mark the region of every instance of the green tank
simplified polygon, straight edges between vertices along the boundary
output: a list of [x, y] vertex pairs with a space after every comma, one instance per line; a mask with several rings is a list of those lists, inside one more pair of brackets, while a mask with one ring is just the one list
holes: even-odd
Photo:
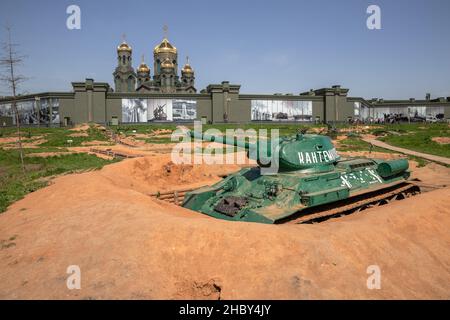
[[[253, 144], [236, 140], [229, 142], [218, 136], [210, 136], [189, 132], [192, 137], [204, 140], [230, 144], [247, 149], [249, 157], [257, 161], [258, 166], [246, 168], [228, 176], [218, 183], [186, 193], [182, 206], [220, 219], [264, 223], [302, 223], [319, 221], [360, 210], [375, 205], [383, 205], [394, 199], [401, 199], [421, 191], [417, 186], [407, 181], [410, 176], [407, 159], [402, 159], [389, 161], [364, 158], [340, 158], [329, 136], [298, 133], [296, 136], [278, 138], [274, 148], [269, 140]], [[264, 174], [264, 168], [275, 164], [278, 169], [276, 174]]]

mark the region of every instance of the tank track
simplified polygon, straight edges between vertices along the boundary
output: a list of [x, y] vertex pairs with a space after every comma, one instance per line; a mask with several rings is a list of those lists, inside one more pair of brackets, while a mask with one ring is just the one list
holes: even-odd
[[363, 193], [352, 196], [344, 200], [325, 205], [305, 209], [298, 213], [277, 222], [276, 223], [298, 224], [315, 223], [324, 221], [331, 218], [335, 218], [364, 210], [369, 208], [387, 204], [392, 201], [405, 199], [420, 193], [421, 191], [419, 186], [410, 182], [405, 182], [387, 188]]

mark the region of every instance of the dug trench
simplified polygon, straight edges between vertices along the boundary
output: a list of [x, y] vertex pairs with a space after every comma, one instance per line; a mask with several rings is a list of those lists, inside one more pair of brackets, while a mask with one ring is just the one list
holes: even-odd
[[[448, 231], [450, 226], [449, 187], [441, 188], [406, 199], [336, 219], [331, 219], [319, 224], [294, 224], [272, 225], [225, 221], [212, 218], [148, 196], [153, 193], [194, 188], [219, 181], [222, 175], [237, 171], [239, 167], [231, 165], [214, 165], [178, 166], [171, 164], [168, 154], [123, 160], [97, 171], [59, 177], [49, 186], [32, 193], [12, 205], [0, 217], [0, 298], [45, 299], [324, 299], [361, 299], [450, 298], [450, 235]], [[420, 168], [413, 167], [414, 176], [424, 183], [446, 185], [450, 179], [450, 169], [433, 164]], [[79, 266], [81, 274], [81, 289], [69, 290], [66, 284], [68, 278], [67, 267], [73, 265]], [[381, 272], [381, 289], [367, 288], [368, 267], [378, 265]]]

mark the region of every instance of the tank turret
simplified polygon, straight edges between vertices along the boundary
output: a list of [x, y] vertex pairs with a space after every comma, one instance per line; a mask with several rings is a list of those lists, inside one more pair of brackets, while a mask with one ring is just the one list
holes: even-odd
[[247, 149], [249, 158], [257, 161], [258, 165], [263, 166], [269, 166], [276, 162], [280, 171], [310, 170], [310, 172], [315, 171], [320, 172], [333, 170], [333, 166], [340, 158], [330, 138], [326, 136], [305, 134], [299, 133], [292, 137], [281, 137], [276, 140], [276, 144], [270, 139], [265, 140], [261, 139], [255, 143], [247, 142], [242, 139], [238, 139], [234, 138], [232, 142], [221, 136], [205, 135], [190, 130], [191, 137], [202, 140], [232, 145]]

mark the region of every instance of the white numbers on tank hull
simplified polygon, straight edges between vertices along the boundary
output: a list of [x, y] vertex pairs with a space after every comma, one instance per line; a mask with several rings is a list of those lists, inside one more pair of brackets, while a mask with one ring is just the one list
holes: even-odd
[[368, 168], [367, 169], [355, 172], [349, 173], [345, 173], [340, 176], [341, 180], [341, 186], [345, 186], [350, 189], [355, 185], [368, 183], [367, 184], [383, 183], [383, 182], [382, 178], [372, 169]]

